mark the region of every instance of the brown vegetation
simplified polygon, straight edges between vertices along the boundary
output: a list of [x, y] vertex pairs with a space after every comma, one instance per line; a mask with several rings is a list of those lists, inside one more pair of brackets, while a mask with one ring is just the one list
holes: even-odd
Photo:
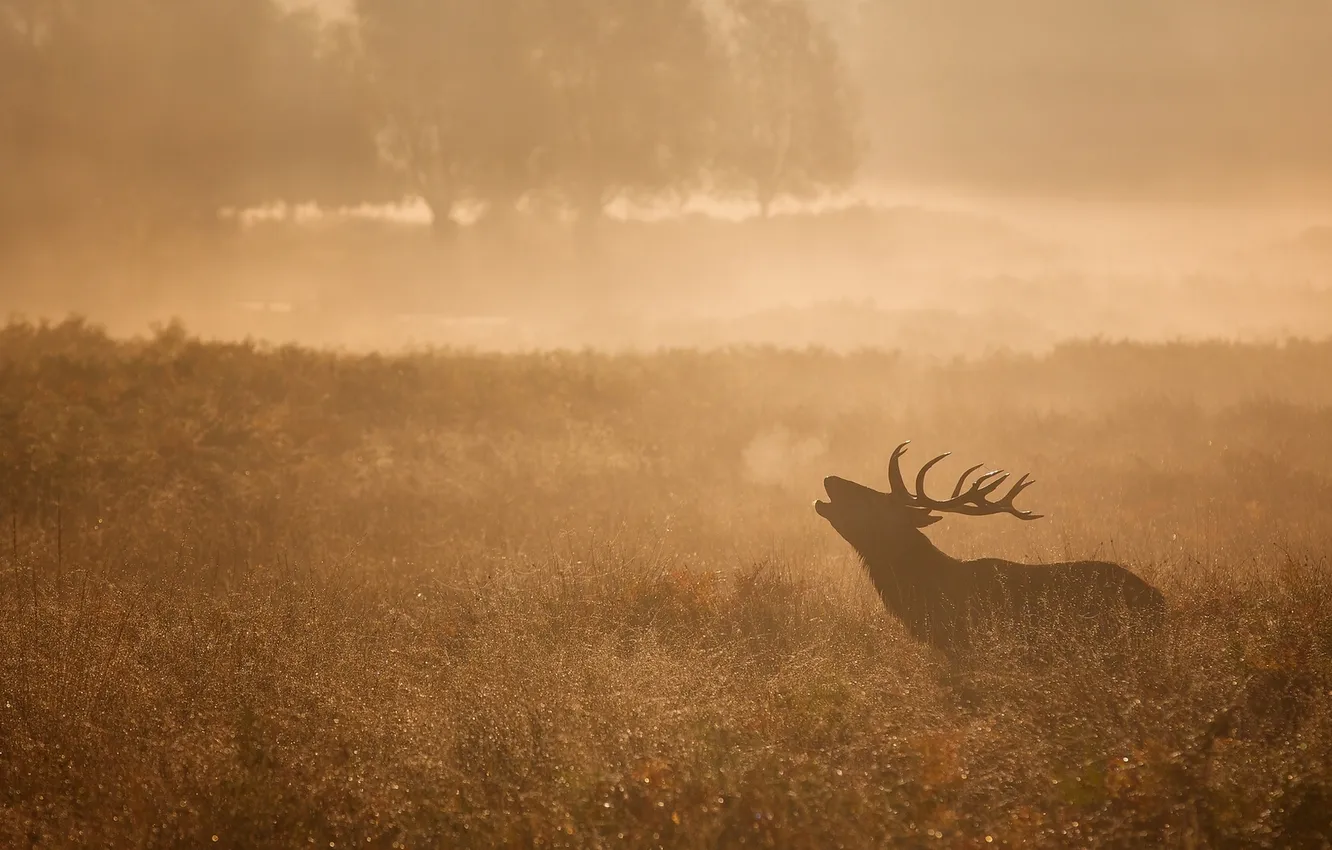
[[[932, 366], [897, 354], [758, 350], [613, 357], [599, 354], [339, 356], [304, 349], [202, 344], [175, 328], [123, 344], [73, 321], [50, 328], [13, 324], [0, 333], [0, 454], [5, 542], [0, 560], [0, 834], [3, 846], [555, 846], [875, 846], [895, 841], [936, 846], [1322, 846], [1332, 810], [1332, 611], [1327, 562], [1332, 496], [1332, 345], [1069, 345], [1044, 358], [1002, 357]], [[1013, 640], [997, 634], [973, 663], [951, 667], [920, 649], [883, 610], [846, 548], [807, 507], [826, 469], [882, 471], [885, 435], [914, 431], [970, 457], [998, 457], [1040, 475], [1043, 522], [943, 521], [934, 537], [950, 551], [1045, 561], [1107, 555], [1160, 586], [1171, 607], [1164, 650], [1112, 674], [1094, 644], [1033, 669]], [[1027, 640], [1064, 641], [1055, 629]]]

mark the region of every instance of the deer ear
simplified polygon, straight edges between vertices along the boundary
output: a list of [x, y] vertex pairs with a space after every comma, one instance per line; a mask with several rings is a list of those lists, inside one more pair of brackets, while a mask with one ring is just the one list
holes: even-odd
[[934, 524], [942, 520], [943, 516], [932, 515], [928, 513], [922, 513], [914, 517], [916, 528], [924, 528]]

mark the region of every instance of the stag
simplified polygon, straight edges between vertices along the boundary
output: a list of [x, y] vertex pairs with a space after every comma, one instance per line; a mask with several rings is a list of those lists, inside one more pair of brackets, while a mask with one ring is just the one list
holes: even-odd
[[890, 491], [885, 493], [833, 475], [823, 480], [828, 499], [815, 502], [815, 509], [857, 552], [884, 604], [902, 622], [911, 636], [954, 657], [970, 648], [983, 627], [1005, 628], [1058, 616], [1064, 622], [1088, 626], [1101, 638], [1132, 633], [1126, 627], [1137, 621], [1152, 631], [1163, 619], [1165, 607], [1162, 594], [1123, 566], [1099, 560], [1033, 565], [992, 558], [959, 561], [936, 548], [922, 531], [949, 513], [970, 516], [1007, 514], [1029, 522], [1042, 516], [1013, 506], [1016, 497], [1034, 483], [1026, 473], [1002, 496], [990, 500], [1010, 476], [1001, 469], [983, 473], [968, 486], [967, 479], [984, 465], [973, 466], [960, 476], [950, 498], [936, 501], [925, 493], [925, 479], [931, 469], [950, 454], [939, 455], [923, 465], [916, 476], [914, 494], [907, 487], [899, 464], [910, 441], [896, 447], [888, 464]]

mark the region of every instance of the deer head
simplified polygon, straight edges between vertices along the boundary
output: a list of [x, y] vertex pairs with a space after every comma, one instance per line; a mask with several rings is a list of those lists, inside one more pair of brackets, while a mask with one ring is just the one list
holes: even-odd
[[1001, 470], [986, 471], [967, 487], [967, 479], [984, 465], [978, 464], [965, 471], [959, 478], [951, 496], [944, 500], [933, 499], [925, 493], [925, 479], [931, 469], [950, 454], [939, 455], [922, 466], [917, 475], [915, 494], [908, 489], [900, 468], [900, 461], [909, 444], [908, 440], [897, 447], [890, 458], [888, 471], [890, 491], [882, 492], [836, 476], [830, 476], [824, 480], [828, 501], [815, 501], [815, 510], [863, 556], [871, 559], [890, 548], [923, 541], [920, 530], [939, 521], [944, 513], [978, 516], [1006, 513], [1024, 520], [1036, 520], [1042, 516], [1016, 508], [1013, 503], [1016, 496], [1034, 483], [1025, 473], [1001, 498], [990, 502], [989, 497], [1008, 480], [1009, 474]]

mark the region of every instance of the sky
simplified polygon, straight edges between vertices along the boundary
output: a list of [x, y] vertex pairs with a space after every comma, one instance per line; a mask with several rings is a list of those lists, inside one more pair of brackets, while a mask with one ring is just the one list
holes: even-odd
[[961, 0], [865, 0], [854, 49], [872, 147], [872, 170], [886, 179], [959, 189], [1044, 196], [1179, 202], [1249, 200], [1328, 200], [1332, 195], [1332, 3], [1321, 0], [1009, 0], [1003, 4]]

